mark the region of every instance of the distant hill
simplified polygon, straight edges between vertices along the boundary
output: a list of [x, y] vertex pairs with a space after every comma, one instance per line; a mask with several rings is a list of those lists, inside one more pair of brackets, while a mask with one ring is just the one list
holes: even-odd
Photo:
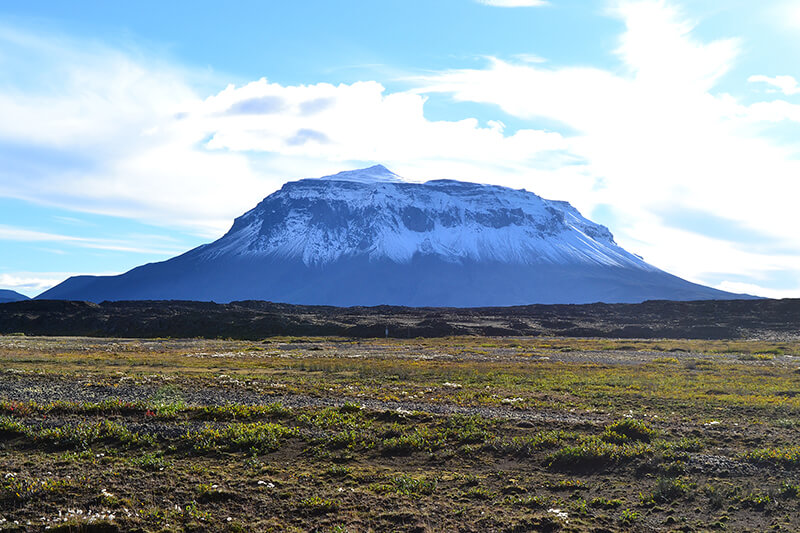
[[456, 307], [635, 302], [656, 299], [688, 301], [697, 300], [747, 298], [686, 281], [656, 268], [616, 244], [608, 228], [588, 220], [567, 202], [547, 200], [524, 190], [448, 180], [408, 183], [381, 165], [320, 178], [290, 182], [236, 220], [228, 233], [218, 240], [166, 261], [144, 265], [116, 277], [75, 276], [40, 295], [39, 299], [89, 300], [184, 300], [226, 302], [241, 300], [266, 300], [296, 304], [349, 306], [357, 305], [452, 306]]
[[14, 302], [27, 300], [30, 298], [13, 290], [0, 289], [0, 303]]

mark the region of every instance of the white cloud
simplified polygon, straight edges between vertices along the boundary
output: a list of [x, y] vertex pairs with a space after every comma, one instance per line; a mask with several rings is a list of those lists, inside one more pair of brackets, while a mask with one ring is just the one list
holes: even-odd
[[127, 239], [106, 239], [79, 237], [67, 235], [57, 234], [4, 225], [0, 225], [0, 241], [37, 242], [52, 242], [92, 249], [127, 252], [154, 255], [172, 256], [186, 251], [172, 245], [161, 243], [155, 243], [152, 236], [132, 236]]
[[781, 92], [786, 95], [789, 96], [800, 94], [800, 85], [794, 77], [786, 75], [771, 77], [763, 75], [753, 75], [748, 78], [748, 82], [765, 83], [773, 87]]
[[741, 294], [747, 294], [779, 299], [784, 298], [800, 298], [800, 289], [791, 290], [781, 289], [774, 289], [761, 286], [757, 284], [750, 283], [726, 281], [715, 286], [716, 289]]
[[578, 133], [566, 140], [569, 151], [586, 162], [583, 172], [591, 178], [577, 182], [566, 178], [528, 185], [539, 193], [569, 200], [589, 215], [598, 204], [612, 205], [618, 217], [615, 233], [620, 242], [660, 267], [697, 282], [719, 273], [766, 275], [778, 268], [800, 268], [796, 258], [760, 253], [742, 254], [740, 242], [702, 237], [703, 229], [698, 227], [694, 240], [654, 213], [666, 209], [692, 209], [739, 222], [742, 226], [797, 245], [794, 201], [800, 194], [800, 164], [792, 147], [779, 144], [762, 135], [760, 120], [796, 117], [794, 107], [745, 106], [727, 94], [714, 92], [717, 82], [734, 64], [741, 45], [734, 38], [702, 43], [693, 37], [692, 26], [671, 3], [656, 1], [619, 1], [611, 12], [623, 20], [626, 27], [617, 50], [623, 71], [580, 67], [551, 67], [492, 60], [486, 69], [453, 70], [427, 77], [423, 92], [449, 94], [458, 101], [492, 104], [521, 119], [546, 118], [564, 124]]
[[[601, 204], [614, 206], [616, 240], [655, 265], [697, 282], [721, 276], [748, 276], [767, 291], [771, 274], [800, 269], [796, 254], [747, 249], [741, 242], [690, 232], [654, 213], [684, 209], [706, 212], [800, 249], [795, 230], [795, 199], [800, 196], [800, 165], [794, 147], [778, 144], [762, 134], [765, 124], [800, 119], [799, 107], [779, 100], [745, 105], [715, 88], [735, 63], [741, 44], [733, 38], [704, 43], [693, 36], [693, 24], [666, 1], [619, 1], [610, 12], [626, 24], [616, 52], [621, 67], [612, 69], [560, 66], [522, 59], [513, 63], [492, 58], [485, 69], [454, 70], [419, 78], [413, 90], [392, 93], [375, 81], [341, 84], [282, 85], [262, 79], [209, 94], [196, 88], [190, 73], [131, 54], [68, 42], [40, 41], [0, 27], [0, 42], [18, 53], [0, 57], [0, 157], [8, 160], [0, 169], [0, 194], [81, 210], [118, 215], [218, 236], [232, 220], [286, 180], [324, 175], [362, 164], [381, 163], [412, 179], [455, 178], [526, 188], [548, 198], [569, 200], [588, 216]], [[523, 121], [544, 118], [565, 126], [570, 135], [525, 128], [509, 134], [500, 120], [432, 121], [424, 115], [427, 94], [446, 94], [457, 100], [495, 105]], [[59, 82], [31, 83], [25, 65], [7, 65], [10, 56], [35, 65]]]
[[[500, 161], [509, 166], [524, 166], [546, 153], [562, 150], [566, 147], [562, 136], [556, 133], [522, 129], [511, 135], [504, 135], [502, 122], [493, 121], [482, 127], [475, 118], [456, 121], [430, 121], [424, 115], [425, 97], [409, 92], [387, 93], [382, 85], [376, 82], [333, 85], [282, 86], [263, 79], [240, 87], [231, 86], [207, 99], [190, 113], [191, 120], [214, 132], [207, 144], [208, 149], [267, 152], [334, 163], [333, 169], [341, 168], [348, 161], [380, 161], [401, 172], [409, 163], [421, 166], [428, 162], [468, 165], [484, 170]], [[241, 112], [252, 108], [250, 113]]]
[[783, 121], [789, 121], [800, 122], [800, 105], [791, 103], [781, 100], [775, 100], [770, 102], [758, 102], [753, 104], [748, 107], [744, 116], [755, 123], [761, 122], [764, 123], [777, 123]]
[[800, 28], [800, 8], [794, 0], [785, 1], [775, 12], [777, 19], [786, 25], [792, 28]]
[[535, 7], [547, 5], [549, 4], [544, 0], [477, 0], [479, 4], [498, 7]]
[[180, 119], [180, 113], [201, 100], [191, 85], [192, 75], [173, 66], [90, 44], [56, 39], [42, 39], [0, 26], [0, 43], [5, 51], [0, 66], [0, 157], [5, 161], [0, 171], [0, 195], [83, 211], [134, 218], [151, 223], [182, 227], [207, 235], [217, 235], [228, 226], [233, 215], [248, 208], [280, 183], [278, 179], [257, 176], [245, 155], [208, 151], [201, 146], [205, 132]]
[[[455, 177], [485, 181], [495, 174], [523, 174], [536, 159], [551, 159], [566, 146], [558, 133], [524, 129], [507, 136], [498, 120], [483, 125], [471, 118], [459, 121], [429, 121], [424, 114], [425, 97], [411, 92], [387, 92], [379, 82], [285, 86], [261, 79], [238, 87], [233, 85], [205, 99], [192, 86], [191, 73], [135, 55], [76, 42], [43, 40], [0, 26], [0, 42], [27, 60], [0, 72], [0, 156], [8, 162], [0, 170], [0, 195], [73, 209], [132, 218], [152, 224], [183, 228], [211, 237], [220, 235], [234, 219], [288, 180], [321, 175], [379, 161], [412, 178]], [[59, 83], [30, 83], [29, 65], [34, 65]]]

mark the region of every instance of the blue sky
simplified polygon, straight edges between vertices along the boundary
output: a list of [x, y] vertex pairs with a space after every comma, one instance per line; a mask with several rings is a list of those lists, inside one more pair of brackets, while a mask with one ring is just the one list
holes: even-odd
[[790, 1], [565, 0], [307, 1], [280, 2], [23, 2], [0, 5], [0, 285], [32, 296], [74, 274], [118, 274], [142, 263], [162, 260], [224, 234], [234, 218], [289, 180], [381, 163], [409, 179], [454, 178], [528, 188], [544, 197], [569, 201], [590, 218], [609, 226], [620, 244], [669, 272], [723, 289], [779, 297], [800, 296], [800, 237], [796, 236], [795, 204], [800, 192], [800, 64], [800, 6]]

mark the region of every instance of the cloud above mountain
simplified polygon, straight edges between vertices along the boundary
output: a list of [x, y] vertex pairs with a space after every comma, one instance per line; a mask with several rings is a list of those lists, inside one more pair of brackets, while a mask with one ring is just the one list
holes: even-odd
[[[766, 287], [781, 277], [785, 295], [800, 291], [800, 283], [785, 281], [790, 272], [800, 271], [800, 243], [795, 235], [794, 200], [800, 192], [798, 146], [774, 135], [773, 126], [800, 122], [796, 80], [785, 74], [754, 72], [740, 81], [747, 99], [722, 91], [719, 86], [741, 58], [745, 45], [739, 38], [700, 38], [694, 21], [670, 1], [614, 1], [603, 12], [622, 26], [611, 51], [614, 65], [553, 62], [538, 52], [536, 62], [488, 56], [478, 67], [408, 73], [392, 80], [370, 79], [340, 83], [283, 84], [265, 78], [228, 84], [225, 76], [158, 60], [145, 51], [62, 37], [46, 37], [7, 26], [0, 28], [0, 117], [1, 196], [88, 212], [118, 215], [208, 236], [219, 236], [236, 216], [288, 180], [322, 175], [379, 161], [410, 179], [455, 178], [526, 188], [549, 198], [568, 200], [585, 214], [611, 226], [619, 242], [656, 265], [692, 280], [729, 288], [735, 283]], [[701, 211], [768, 238], [760, 246], [685, 223], [685, 213]], [[466, 112], [458, 119], [433, 119], [427, 109], [434, 98], [496, 110], [494, 118], [478, 118]], [[485, 1], [495, 6], [540, 5], [543, 1]]]

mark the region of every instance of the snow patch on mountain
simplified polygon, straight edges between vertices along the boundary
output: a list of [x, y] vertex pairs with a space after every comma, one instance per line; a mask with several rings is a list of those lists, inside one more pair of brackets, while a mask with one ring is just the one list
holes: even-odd
[[202, 248], [200, 255], [209, 259], [224, 256], [300, 259], [307, 265], [324, 265], [343, 258], [366, 257], [373, 261], [388, 260], [397, 263], [408, 263], [416, 256], [433, 256], [454, 263], [468, 261], [519, 264], [589, 264], [657, 270], [617, 245], [608, 229], [585, 218], [567, 202], [546, 200], [530, 192], [497, 186], [446, 180], [410, 183], [381, 165], [329, 176], [286, 183], [282, 189], [264, 199], [257, 207], [237, 219], [229, 232], [218, 241]]
[[369, 183], [384, 182], [389, 183], [404, 182], [403, 178], [392, 172], [382, 165], [378, 164], [367, 168], [340, 172], [336, 174], [319, 178], [320, 180], [333, 181], [344, 181], [362, 183]]

